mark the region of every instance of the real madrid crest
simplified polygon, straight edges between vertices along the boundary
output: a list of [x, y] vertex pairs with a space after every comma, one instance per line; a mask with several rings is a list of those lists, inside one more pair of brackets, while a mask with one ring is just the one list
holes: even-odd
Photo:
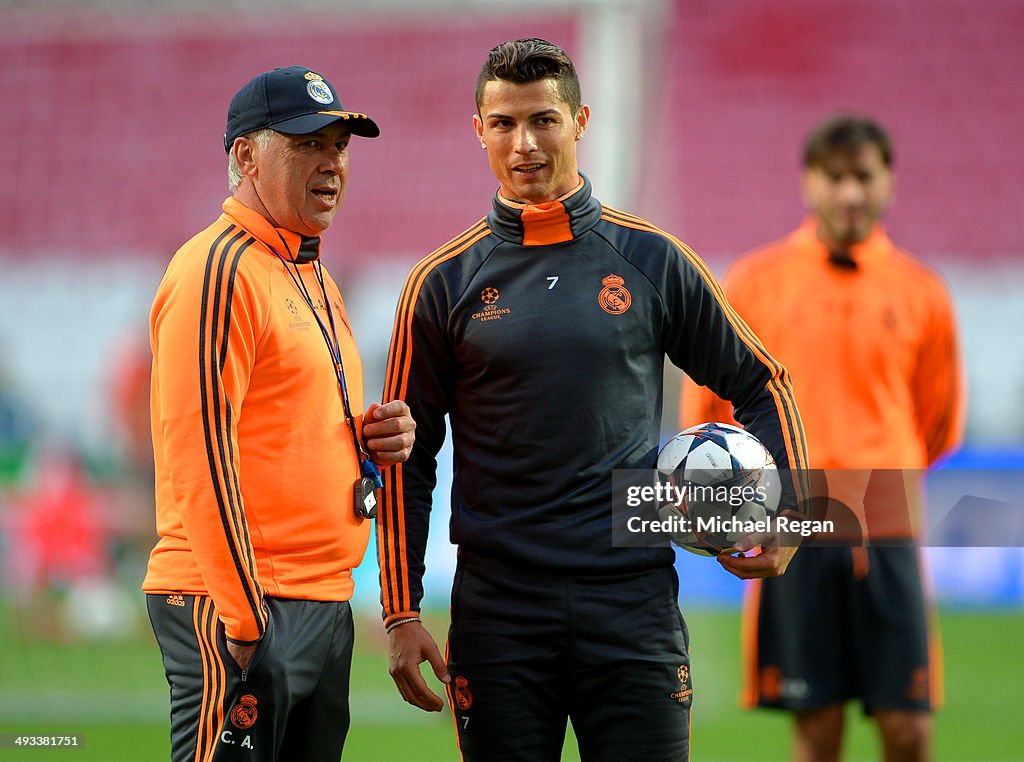
[[598, 295], [598, 302], [602, 309], [610, 314], [617, 315], [621, 314], [628, 310], [631, 304], [631, 294], [624, 286], [624, 279], [617, 275], [611, 274], [601, 280], [604, 287]]
[[256, 721], [258, 714], [256, 706], [258, 701], [254, 695], [247, 694], [242, 696], [230, 712], [229, 717], [233, 725], [238, 728], [244, 730], [250, 728]]
[[469, 709], [473, 702], [473, 697], [469, 687], [468, 679], [458, 675], [455, 680], [455, 689], [454, 693], [456, 703], [461, 710], [465, 711]]
[[327, 105], [334, 102], [334, 96], [330, 88], [324, 80], [317, 75], [317, 79], [310, 79], [306, 85], [307, 92], [314, 101], [323, 105]]

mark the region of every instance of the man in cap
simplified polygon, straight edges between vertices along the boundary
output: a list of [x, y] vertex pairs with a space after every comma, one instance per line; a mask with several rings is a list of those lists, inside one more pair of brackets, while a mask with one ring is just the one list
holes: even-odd
[[320, 262], [320, 236], [331, 224], [346, 193], [350, 136], [378, 137], [379, 127], [367, 115], [343, 109], [333, 86], [319, 73], [297, 65], [258, 74], [231, 101], [224, 140], [232, 196], [223, 203], [223, 215], [174, 254], [158, 290], [151, 313], [150, 338], [154, 358], [151, 399], [156, 485], [157, 542], [143, 587], [170, 688], [172, 760], [339, 760], [349, 724], [348, 687], [353, 638], [351, 571], [363, 558], [375, 509], [380, 466], [406, 460], [412, 448], [415, 425], [404, 402], [371, 403], [363, 416], [361, 365], [339, 289]]

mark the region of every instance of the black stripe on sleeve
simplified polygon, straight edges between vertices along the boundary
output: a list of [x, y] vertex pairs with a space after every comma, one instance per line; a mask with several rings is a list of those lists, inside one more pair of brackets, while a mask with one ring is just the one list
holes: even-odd
[[[211, 247], [205, 269], [199, 333], [199, 364], [204, 434], [212, 482], [230, 554], [261, 637], [265, 626], [262, 607], [255, 597], [243, 564], [232, 527], [233, 523], [244, 527], [244, 516], [239, 522], [235, 514], [241, 506], [235, 506], [235, 496], [232, 491], [223, 489], [218, 474], [218, 461], [227, 480], [231, 466], [224, 449], [224, 428], [221, 424], [220, 402], [222, 394], [220, 387], [220, 371], [222, 366], [217, 357], [218, 312], [220, 308], [220, 295], [224, 268], [230, 249], [247, 233], [240, 229], [221, 247], [221, 240], [234, 228], [230, 228], [220, 235]], [[207, 315], [209, 311], [210, 284], [215, 259], [219, 261], [209, 329], [209, 342], [207, 338]], [[214, 446], [210, 409], [212, 403], [217, 442]], [[224, 336], [229, 332], [229, 313], [224, 318]], [[247, 565], [253, 570], [254, 566], [250, 551]], [[208, 393], [206, 375], [208, 369], [210, 376], [210, 388]], [[237, 264], [237, 256], [231, 270], [232, 278]], [[225, 493], [231, 505], [225, 505]]]

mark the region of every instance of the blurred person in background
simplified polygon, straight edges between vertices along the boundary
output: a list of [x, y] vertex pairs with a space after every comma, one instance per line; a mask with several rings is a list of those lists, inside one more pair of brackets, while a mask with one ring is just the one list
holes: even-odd
[[[12, 623], [27, 640], [45, 642], [72, 642], [82, 638], [121, 638], [132, 633], [137, 619], [136, 596], [117, 584], [116, 547], [138, 522], [122, 522], [113, 507], [116, 489], [109, 489], [85, 449], [54, 435], [9, 383], [4, 369], [0, 367], [0, 582], [0, 597], [11, 601]], [[137, 585], [138, 565], [134, 565], [132, 587]]]
[[3, 557], [3, 576], [16, 616], [14, 620], [31, 640], [52, 641], [71, 641], [81, 636], [120, 636], [126, 628], [126, 615], [114, 585], [111, 549], [117, 529], [106, 513], [106, 497], [89, 478], [82, 455], [61, 442], [38, 443], [21, 487], [7, 495], [7, 506], [0, 504], [0, 528], [8, 541]]
[[21, 480], [35, 444], [38, 428], [34, 413], [23, 398], [15, 390], [8, 371], [4, 365], [3, 352], [0, 352], [0, 500], [4, 488], [17, 486]]
[[[851, 510], [863, 527], [867, 547], [805, 547], [797, 554], [784, 578], [756, 582], [748, 592], [744, 631], [754, 638], [746, 643], [743, 701], [748, 705], [790, 710], [795, 716], [794, 759], [822, 762], [841, 758], [845, 702], [856, 698], [878, 726], [886, 760], [922, 760], [930, 758], [931, 714], [942, 697], [941, 668], [933, 608], [923, 592], [918, 549], [912, 541], [921, 516], [921, 472], [961, 442], [964, 416], [961, 363], [952, 301], [941, 276], [891, 243], [880, 221], [893, 198], [893, 149], [889, 135], [875, 120], [855, 115], [835, 115], [816, 125], [804, 143], [801, 192], [810, 214], [795, 232], [736, 261], [723, 280], [729, 300], [774, 355], [790, 370], [805, 428], [811, 466], [825, 471], [830, 499]], [[732, 406], [706, 388], [687, 383], [681, 399], [682, 425], [732, 420]]]
[[[417, 445], [409, 460], [387, 473], [378, 533], [384, 624], [389, 634], [391, 675], [406, 702], [436, 712], [444, 706], [419, 673], [424, 660], [446, 684], [463, 760], [558, 761], [570, 719], [584, 760], [660, 760], [688, 758], [691, 687], [688, 633], [678, 605], [678, 581], [669, 547], [612, 547], [612, 469], [653, 469], [659, 444], [664, 356], [723, 394], [739, 401], [738, 414], [783, 463], [802, 457], [802, 433], [785, 374], [737, 319], [707, 268], [687, 246], [639, 218], [601, 205], [577, 165], [577, 146], [590, 122], [574, 66], [562, 48], [540, 39], [519, 39], [492, 48], [478, 77], [473, 125], [499, 185], [487, 217], [420, 262], [407, 278], [392, 337], [385, 396], [406, 399], [417, 422]], [[454, 451], [451, 539], [459, 546], [446, 663], [420, 618], [427, 530], [446, 413], [450, 418]], [[740, 578], [782, 574], [795, 548], [768, 545], [752, 557], [725, 556], [722, 564]]]
[[134, 596], [138, 581], [137, 576], [139, 565], [145, 564], [153, 545], [154, 467], [150, 418], [150, 398], [152, 355], [145, 323], [133, 325], [130, 331], [117, 339], [111, 348], [107, 365], [108, 378], [105, 385], [112, 437], [115, 447], [107, 509], [117, 530], [112, 547], [117, 574], [129, 584]]
[[176, 252], [158, 289], [149, 320], [153, 367], [151, 403], [158, 535], [143, 587], [170, 688], [172, 760], [244, 760], [256, 762], [340, 759], [349, 724], [348, 690], [353, 639], [351, 570], [364, 558], [379, 482], [377, 465], [403, 461], [412, 449], [414, 424], [404, 402], [372, 403], [362, 416], [362, 368], [339, 289], [320, 261], [321, 234], [331, 225], [346, 194], [351, 136], [378, 137], [379, 127], [367, 115], [344, 110], [334, 87], [320, 73], [294, 65], [261, 73], [241, 88], [230, 103], [224, 140], [232, 195], [223, 204], [223, 215]]
[[119, 446], [118, 453], [124, 475], [151, 488], [153, 479], [153, 462], [150, 417], [150, 398], [152, 357], [147, 333], [134, 329], [130, 334], [121, 338], [112, 349], [109, 367], [109, 402], [114, 433]]

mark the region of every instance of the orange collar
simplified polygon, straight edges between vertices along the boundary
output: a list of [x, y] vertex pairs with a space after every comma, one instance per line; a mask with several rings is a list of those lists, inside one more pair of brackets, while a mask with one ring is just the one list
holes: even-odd
[[303, 262], [315, 260], [319, 257], [320, 237], [305, 237], [292, 231], [273, 226], [264, 216], [241, 203], [236, 197], [228, 197], [223, 203], [222, 207], [225, 214], [241, 227], [245, 229], [268, 248], [275, 250], [288, 260]]
[[561, 243], [573, 240], [591, 227], [600, 217], [600, 204], [592, 198], [589, 180], [581, 174], [579, 184], [573, 189], [557, 199], [539, 204], [528, 204], [512, 201], [501, 195], [500, 190], [495, 193], [492, 212], [488, 216], [489, 225], [499, 237], [524, 246], [540, 246]]
[[[876, 222], [867, 238], [849, 248], [850, 257], [859, 265], [866, 265], [874, 263], [885, 257], [891, 249], [892, 245], [885, 231], [884, 227], [880, 222]], [[817, 236], [818, 220], [816, 216], [810, 215], [805, 218], [796, 234], [805, 241], [810, 248], [818, 250], [825, 259], [829, 256], [829, 249]]]

